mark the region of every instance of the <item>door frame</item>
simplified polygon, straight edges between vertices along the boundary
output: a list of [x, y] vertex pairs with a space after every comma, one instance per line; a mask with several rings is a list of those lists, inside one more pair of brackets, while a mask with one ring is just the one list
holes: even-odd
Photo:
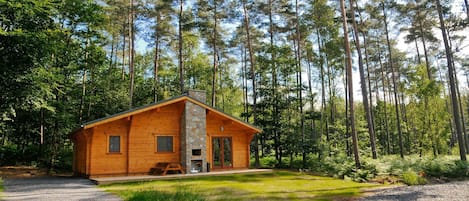
[[[231, 136], [212, 136], [211, 143], [212, 155], [212, 159], [211, 161], [213, 170], [214, 169], [232, 169], [233, 167], [233, 140]], [[221, 139], [220, 150], [220, 159], [221, 165], [219, 166], [215, 166], [214, 159], [215, 161], [214, 153], [215, 155], [215, 150], [213, 145], [215, 137]], [[225, 147], [224, 139], [227, 138], [230, 140], [230, 153], [231, 151], [230, 157], [231, 165], [229, 166], [224, 166], [224, 145]]]

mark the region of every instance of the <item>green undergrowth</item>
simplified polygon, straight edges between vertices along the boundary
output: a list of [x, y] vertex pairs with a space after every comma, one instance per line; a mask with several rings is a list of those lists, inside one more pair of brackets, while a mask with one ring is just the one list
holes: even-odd
[[410, 185], [419, 185], [428, 183], [432, 180], [445, 181], [455, 179], [469, 179], [469, 163], [466, 161], [462, 161], [456, 156], [423, 157], [419, 157], [418, 155], [411, 155], [409, 156], [405, 156], [403, 159], [398, 156], [385, 156], [377, 160], [367, 160], [376, 165], [379, 174], [383, 175], [384, 174], [399, 177], [403, 183]]
[[377, 159], [372, 159], [366, 156], [361, 158], [361, 168], [357, 169], [353, 158], [342, 155], [337, 155], [329, 157], [324, 157], [320, 159], [317, 156], [309, 155], [305, 168], [303, 166], [301, 157], [292, 157], [293, 161], [289, 158], [282, 158], [282, 163], [278, 164], [274, 157], [268, 156], [260, 159], [261, 167], [274, 168], [284, 168], [302, 171], [306, 171], [316, 175], [331, 176], [336, 178], [361, 182], [368, 182], [370, 181], [384, 183], [396, 183], [400, 182], [410, 185], [417, 185], [429, 183], [433, 181], [446, 181], [456, 179], [469, 179], [469, 163], [465, 161], [461, 161], [457, 155], [447, 156], [441, 155], [437, 157], [430, 156], [406, 155], [403, 160], [399, 155], [393, 155], [381, 156]]
[[271, 173], [245, 174], [239, 174], [185, 178], [174, 180], [162, 180], [147, 182], [139, 182], [120, 184], [105, 185], [100, 187], [110, 192], [117, 194], [125, 200], [189, 200], [193, 201], [204, 200], [273, 200], [332, 200], [350, 198], [360, 196], [363, 189], [372, 187], [381, 186], [377, 184], [361, 183], [328, 177], [318, 176], [302, 173], [286, 171], [275, 171]]
[[3, 193], [4, 189], [3, 182], [2, 178], [0, 176], [0, 201], [3, 197]]

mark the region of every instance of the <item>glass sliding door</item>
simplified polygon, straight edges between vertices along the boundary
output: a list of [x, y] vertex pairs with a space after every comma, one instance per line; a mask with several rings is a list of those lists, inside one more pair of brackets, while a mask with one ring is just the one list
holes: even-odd
[[212, 154], [213, 158], [213, 163], [212, 163], [214, 168], [230, 168], [233, 166], [232, 163], [232, 141], [231, 137], [213, 137], [212, 140], [212, 148], [213, 152]]

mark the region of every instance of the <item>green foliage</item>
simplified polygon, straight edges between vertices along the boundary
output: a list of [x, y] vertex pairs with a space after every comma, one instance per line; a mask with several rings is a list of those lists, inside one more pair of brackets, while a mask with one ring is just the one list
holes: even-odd
[[169, 200], [188, 201], [202, 201], [206, 200], [202, 195], [198, 194], [185, 190], [178, 189], [176, 192], [172, 193], [159, 191], [155, 189], [156, 190], [141, 190], [130, 193], [130, 195], [126, 196], [126, 200], [131, 201], [165, 201]]
[[449, 160], [434, 159], [428, 161], [424, 163], [422, 168], [426, 175], [432, 177], [443, 177], [456, 178], [469, 177], [469, 165], [467, 161], [463, 161], [457, 160], [453, 161]]
[[37, 162], [38, 158], [40, 158], [40, 148], [37, 146], [27, 146], [27, 147], [23, 149], [19, 149], [16, 145], [9, 145], [1, 147], [0, 148], [0, 166], [15, 165], [30, 165], [33, 161]]
[[342, 156], [336, 156], [334, 157], [328, 157], [321, 160], [315, 159], [310, 160], [308, 164], [310, 170], [316, 173], [332, 176], [337, 178], [346, 179], [350, 179], [354, 181], [360, 182], [364, 182], [368, 181], [372, 179], [376, 176], [378, 172], [376, 167], [374, 164], [366, 162], [367, 161], [362, 161], [361, 167], [358, 170], [355, 166], [353, 158]]
[[[396, 155], [397, 156], [386, 156], [376, 161], [372, 161], [373, 163], [378, 164], [378, 174], [387, 175], [393, 175], [398, 176], [402, 179], [404, 183], [411, 185], [422, 184], [426, 182], [422, 182], [427, 178], [462, 178], [469, 177], [469, 164], [465, 161], [460, 161], [456, 156], [450, 157], [440, 157], [436, 158], [430, 157], [419, 157], [416, 155], [407, 156], [403, 159]], [[416, 178], [415, 174], [420, 178]]]
[[426, 179], [423, 177], [419, 175], [415, 172], [410, 170], [406, 171], [404, 171], [401, 176], [404, 183], [408, 185], [422, 185], [427, 183]]

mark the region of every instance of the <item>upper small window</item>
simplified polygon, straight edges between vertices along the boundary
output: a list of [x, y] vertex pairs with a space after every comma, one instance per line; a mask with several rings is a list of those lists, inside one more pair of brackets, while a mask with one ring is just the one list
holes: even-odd
[[157, 144], [157, 152], [173, 152], [173, 136], [157, 136], [157, 140], [156, 138]]
[[120, 136], [109, 136], [109, 153], [119, 153], [120, 151]]

